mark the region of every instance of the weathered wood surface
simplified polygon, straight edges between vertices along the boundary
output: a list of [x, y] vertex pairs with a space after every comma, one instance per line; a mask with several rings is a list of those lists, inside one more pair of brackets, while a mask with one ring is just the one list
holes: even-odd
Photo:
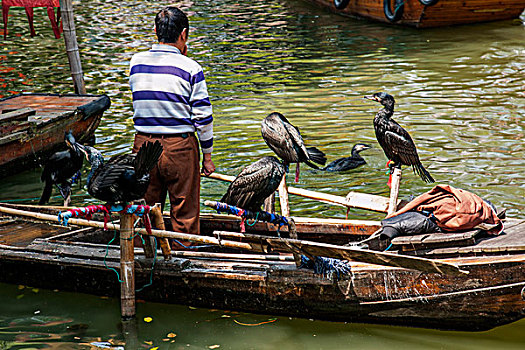
[[[359, 261], [382, 265], [408, 268], [428, 272], [434, 272], [446, 274], [459, 274], [464, 273], [455, 265], [443, 262], [416, 257], [408, 257], [389, 253], [372, 251], [350, 247], [346, 247], [294, 239], [274, 238], [259, 235], [254, 242], [237, 242], [220, 238], [221, 233], [215, 238], [190, 234], [152, 229], [151, 232], [155, 237], [180, 239], [189, 241], [258, 252], [268, 252], [273, 249], [284, 252], [295, 253], [290, 247], [297, 249], [313, 256], [321, 256], [349, 260]], [[29, 217], [54, 222], [59, 222], [59, 218], [52, 215], [19, 210], [0, 206], [0, 212], [13, 215]], [[105, 223], [71, 218], [68, 223], [75, 225], [103, 228]], [[120, 230], [120, 226], [113, 224], [107, 224], [108, 229]], [[137, 228], [136, 232], [141, 234], [150, 235], [145, 229]]]
[[[421, 28], [446, 26], [471, 23], [476, 23], [518, 18], [525, 8], [525, 5], [522, 0], [468, 0], [464, 1], [458, 0], [439, 0], [436, 4], [429, 6], [422, 5], [418, 0], [406, 0], [404, 3], [404, 13], [400, 20], [393, 24], [406, 25]], [[386, 23], [392, 23], [385, 17], [383, 7], [383, 0], [350, 0], [348, 6], [343, 10], [339, 10], [335, 8], [333, 0], [310, 0], [310, 1], [330, 10], [337, 14], [359, 16]], [[393, 5], [394, 0], [390, 1]]]
[[43, 164], [43, 158], [60, 149], [64, 149], [64, 132], [70, 129], [77, 140], [82, 143], [91, 138], [99, 124], [102, 114], [109, 106], [109, 99], [105, 96], [95, 96], [91, 95], [83, 96], [32, 94], [21, 94], [0, 100], [0, 112], [6, 110], [10, 111], [25, 108], [35, 109], [35, 115], [29, 117], [27, 121], [23, 121], [4, 123], [0, 124], [0, 178]]
[[[143, 300], [270, 314], [350, 322], [365, 322], [462, 330], [484, 330], [525, 317], [525, 303], [519, 294], [525, 285], [523, 281], [525, 255], [509, 257], [487, 257], [456, 259], [463, 261], [462, 268], [469, 270], [470, 274], [453, 277], [351, 262], [351, 274], [335, 282], [314, 274], [311, 270], [297, 269], [288, 256], [287, 261], [241, 261], [232, 254], [232, 260], [215, 256], [198, 256], [196, 252], [173, 252], [189, 256], [175, 257], [170, 261], [158, 260], [154, 270], [153, 285], [136, 294]], [[104, 295], [117, 296], [120, 286], [114, 273], [104, 267], [105, 244], [83, 244], [38, 240], [28, 249], [0, 246], [0, 281], [28, 285]], [[138, 258], [135, 263], [138, 286], [147, 283], [152, 261]], [[119, 246], [110, 246], [106, 263], [110, 267], [119, 269]], [[35, 275], [35, 268], [43, 273]]]
[[395, 167], [394, 169], [393, 167], [393, 172], [391, 175], [392, 179], [391, 184], [391, 188], [388, 206], [387, 212], [388, 214], [389, 215], [393, 213], [397, 210], [397, 206], [400, 186], [401, 181], [402, 177], [402, 173], [400, 168]]
[[[408, 259], [406, 256], [385, 252], [380, 252], [350, 247], [339, 246], [316, 242], [293, 239], [273, 238], [257, 235], [253, 235], [245, 234], [244, 237], [248, 240], [252, 240], [254, 245], [258, 244], [262, 247], [262, 251], [267, 252], [277, 251], [286, 252], [290, 252], [290, 246], [306, 255], [326, 257], [353, 261], [357, 261], [386, 266], [400, 267], [409, 269], [413, 269], [430, 273], [437, 273], [455, 275], [460, 275], [468, 272], [460, 270], [456, 265], [440, 261], [421, 258], [412, 257]], [[215, 232], [219, 237], [223, 236], [227, 236], [229, 232], [220, 232]], [[239, 235], [239, 233], [234, 234]]]
[[[151, 211], [151, 216], [153, 227], [162, 230], [166, 230], [160, 206], [160, 204], [156, 204]], [[171, 257], [171, 249], [169, 241], [167, 238], [162, 238], [158, 240], [165, 260], [169, 260]]]
[[525, 220], [510, 219], [506, 219], [503, 232], [497, 236], [492, 236], [484, 234], [481, 230], [476, 230], [460, 233], [440, 233], [402, 237], [398, 237], [392, 240], [393, 245], [393, 249], [398, 249], [402, 251], [406, 254], [413, 255], [433, 257], [469, 256], [480, 255], [515, 254], [525, 252]]
[[121, 303], [121, 316], [125, 319], [133, 318], [136, 314], [135, 301], [135, 273], [133, 237], [134, 232], [133, 225], [133, 215], [125, 213], [122, 213], [120, 219], [120, 276], [122, 280], [120, 297]]
[[0, 123], [8, 122], [10, 121], [27, 120], [27, 117], [35, 114], [36, 112], [34, 109], [25, 107], [27, 108], [22, 108], [12, 111], [8, 112], [4, 109], [0, 115]]

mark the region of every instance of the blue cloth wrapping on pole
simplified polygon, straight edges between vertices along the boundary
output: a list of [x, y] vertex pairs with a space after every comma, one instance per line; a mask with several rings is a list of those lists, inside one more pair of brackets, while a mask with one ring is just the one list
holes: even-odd
[[225, 203], [219, 202], [213, 202], [213, 208], [217, 210], [218, 213], [226, 213], [234, 215], [248, 219], [254, 219], [259, 220], [264, 222], [268, 222], [279, 226], [288, 225], [288, 220], [286, 217], [276, 214], [271, 213], [264, 211], [254, 212], [236, 207]]

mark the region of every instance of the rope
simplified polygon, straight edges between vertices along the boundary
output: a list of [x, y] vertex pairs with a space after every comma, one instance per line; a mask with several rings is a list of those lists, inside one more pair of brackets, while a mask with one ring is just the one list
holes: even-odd
[[214, 247], [214, 245], [199, 245], [195, 246], [187, 245], [183, 244], [183, 243], [176, 239], [171, 239], [175, 242], [184, 248], [189, 249], [196, 249], [210, 247]]
[[250, 224], [250, 223], [246, 221], [246, 224], [249, 226], [253, 226], [258, 222], [259, 212], [257, 212], [256, 215], [256, 217], [252, 224]]
[[[154, 256], [150, 272], [149, 282], [144, 285], [140, 288], [134, 291], [139, 292], [153, 284], [153, 273], [157, 258], [157, 242], [155, 236], [153, 236], [154, 240]], [[114, 235], [112, 239], [107, 243], [106, 250], [104, 258], [104, 266], [108, 269], [115, 272], [117, 279], [119, 283], [123, 283], [123, 280], [121, 280], [119, 272], [114, 268], [108, 266], [106, 260], [109, 253], [109, 248], [111, 244], [117, 237], [117, 230], [114, 230]], [[141, 239], [144, 246], [145, 243], [144, 238], [139, 234], [138, 234], [125, 240], [130, 240], [138, 235]]]
[[119, 283], [123, 283], [123, 282], [120, 278], [119, 272], [114, 268], [108, 266], [106, 260], [107, 257], [109, 252], [109, 247], [112, 242], [116, 239], [117, 235], [117, 231], [115, 229], [113, 238], [109, 241], [107, 245], [105, 254], [104, 259], [104, 265], [106, 268], [115, 272], [117, 276]]
[[112, 206], [108, 204], [103, 205], [91, 205], [86, 207], [74, 208], [64, 212], [59, 212], [58, 217], [59, 223], [65, 226], [67, 226], [69, 218], [82, 216], [88, 220], [92, 219], [93, 214], [102, 212], [104, 215], [104, 230], [107, 230], [107, 225], [109, 218], [111, 212], [133, 214], [144, 218], [144, 224], [147, 232], [151, 235], [151, 222], [148, 215], [151, 209], [151, 207], [147, 205], [127, 205], [125, 208], [120, 205], [116, 206]]
[[331, 258], [321, 257], [315, 257], [314, 261], [313, 261], [305, 255], [301, 255], [301, 264], [298, 268], [303, 268], [312, 269], [314, 273], [319, 274], [332, 280], [335, 274], [338, 281], [342, 275], [349, 275], [351, 272], [351, 268], [348, 261]]
[[257, 221], [252, 224], [247, 225], [253, 226], [258, 221], [269, 222], [280, 227], [284, 225], [288, 225], [288, 220], [286, 217], [264, 211], [260, 211], [254, 212], [236, 207], [225, 203], [219, 202], [213, 202], [213, 208], [219, 213], [223, 212], [241, 217], [248, 219], [254, 219]]
[[[153, 272], [155, 265], [157, 257], [157, 241], [155, 236], [153, 236], [154, 240], [154, 256], [151, 269], [150, 271], [150, 275], [149, 282], [141, 287], [141, 288], [135, 290], [136, 292], [140, 292], [141, 291], [147, 287], [151, 286], [153, 283]], [[142, 240], [143, 244], [145, 244], [145, 243], [143, 238], [141, 234], [140, 236]]]

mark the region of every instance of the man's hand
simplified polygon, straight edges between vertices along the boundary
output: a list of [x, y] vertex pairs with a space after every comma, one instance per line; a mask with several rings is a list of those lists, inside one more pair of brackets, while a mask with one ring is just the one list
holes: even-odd
[[202, 167], [201, 172], [206, 176], [208, 176], [213, 173], [216, 169], [214, 164], [211, 158], [211, 153], [205, 153], [203, 157]]

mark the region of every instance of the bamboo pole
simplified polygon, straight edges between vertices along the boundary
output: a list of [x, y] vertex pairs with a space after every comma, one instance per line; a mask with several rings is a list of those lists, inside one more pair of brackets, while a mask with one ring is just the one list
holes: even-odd
[[284, 174], [278, 188], [280, 207], [281, 205], [281, 215], [286, 217], [290, 216], [290, 208], [289, 204], [288, 191], [286, 183], [286, 174]]
[[[154, 236], [162, 238], [169, 238], [181, 240], [186, 240], [206, 244], [210, 244], [232, 248], [252, 250], [260, 252], [256, 245], [255, 246], [245, 243], [220, 240], [212, 237], [190, 234], [154, 229], [150, 230]], [[60, 221], [57, 215], [52, 215], [27, 211], [0, 206], [0, 212], [8, 214], [29, 217], [36, 219], [60, 223]], [[105, 225], [101, 222], [98, 221], [70, 218], [67, 223], [74, 225], [92, 227], [103, 229]], [[110, 230], [120, 230], [120, 225], [111, 223], [107, 223], [106, 228]], [[149, 234], [145, 228], [137, 228], [135, 232], [148, 235]]]
[[[289, 194], [297, 195], [303, 197], [335, 205], [337, 205], [349, 208], [358, 208], [380, 212], [386, 213], [388, 208], [389, 199], [382, 196], [350, 191], [347, 195], [345, 199], [345, 197], [333, 195], [315, 191], [298, 188], [291, 186], [287, 188]], [[229, 182], [234, 180], [236, 177], [217, 173], [213, 173], [207, 177], [214, 179]]]
[[[158, 203], [151, 209], [152, 219], [154, 227], [160, 230], [165, 230], [164, 219], [161, 210], [160, 204]], [[159, 238], [160, 245], [164, 258], [166, 261], [171, 259], [171, 250], [169, 240], [166, 238]]]
[[72, 77], [76, 94], [86, 94], [86, 90], [85, 85], [78, 46], [74, 21], [72, 0], [59, 0], [63, 26], [63, 34]]
[[270, 213], [275, 213], [275, 191], [274, 193], [265, 199], [263, 206], [263, 210]]
[[393, 213], [397, 210], [397, 205], [400, 185], [402, 173], [400, 168], [396, 167], [393, 168], [391, 187], [390, 195], [387, 214], [389, 215]]
[[[288, 218], [289, 222], [289, 234], [290, 238], [298, 240], [298, 237], [295, 222], [293, 218]], [[294, 251], [293, 255], [296, 266], [296, 267], [300, 267], [302, 262], [302, 260], [301, 255], [295, 252]]]
[[121, 213], [120, 218], [120, 269], [122, 281], [121, 286], [121, 315], [123, 319], [129, 319], [134, 318], [136, 313], [135, 302], [135, 290], [134, 257], [133, 232], [133, 214]]

